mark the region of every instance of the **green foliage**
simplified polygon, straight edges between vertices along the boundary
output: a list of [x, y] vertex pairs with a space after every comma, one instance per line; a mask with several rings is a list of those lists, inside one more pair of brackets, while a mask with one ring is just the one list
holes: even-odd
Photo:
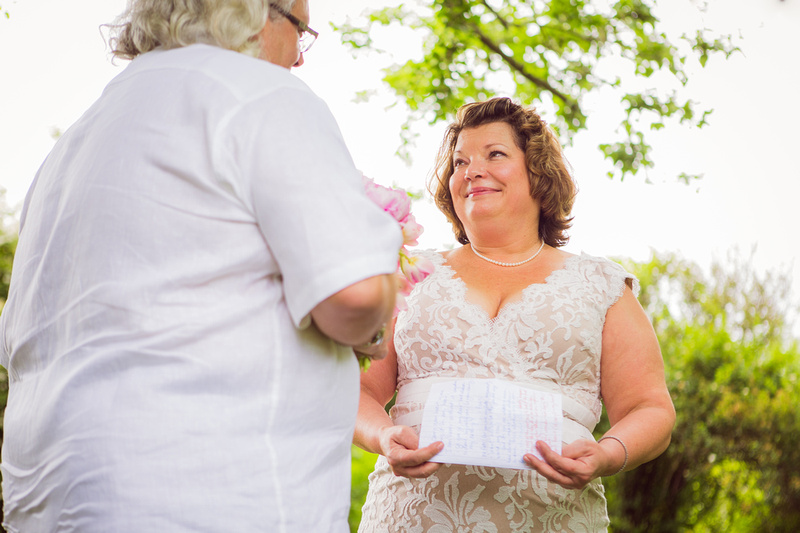
[[0, 235], [0, 310], [8, 295], [9, 287], [14, 254], [16, 249], [17, 241], [16, 236], [10, 237], [6, 235]]
[[[14, 254], [16, 248], [17, 240], [16, 233], [9, 235], [0, 227], [0, 312], [8, 296], [8, 293]], [[2, 445], [3, 435], [3, 412], [7, 402], [8, 390], [8, 380], [5, 368], [0, 367], [0, 445]]]
[[[385, 69], [384, 80], [411, 112], [401, 132], [405, 151], [413, 138], [410, 125], [423, 119], [430, 123], [452, 119], [456, 109], [465, 103], [511, 92], [518, 101], [552, 107], [557, 129], [566, 143], [588, 124], [582, 101], [587, 95], [606, 87], [628, 86], [620, 78], [606, 76], [608, 62], [615, 62], [630, 80], [645, 79], [661, 73], [660, 87], [665, 77], [682, 87], [687, 81], [686, 61], [693, 56], [703, 66], [714, 53], [728, 56], [736, 50], [729, 37], [708, 36], [706, 30], [699, 30], [691, 37], [665, 35], [653, 10], [656, 0], [619, 0], [615, 3], [586, 0], [432, 0], [372, 11], [364, 23], [334, 26], [354, 53], [379, 50], [372, 37], [376, 27], [398, 24], [423, 35], [422, 56]], [[624, 115], [615, 139], [599, 147], [615, 168], [608, 175], [623, 177], [653, 165], [644, 131], [663, 127], [663, 119], [672, 117], [698, 127], [704, 126], [709, 110], [700, 113], [693, 102], [649, 88], [641, 92], [628, 92], [621, 98]]]
[[[5, 191], [0, 188], [0, 313], [8, 296], [11, 273], [18, 237], [16, 212], [7, 206], [5, 199]], [[3, 438], [3, 416], [8, 397], [9, 385], [6, 368], [0, 367], [0, 446], [2, 446]], [[0, 513], [2, 513], [2, 502], [0, 498]], [[5, 532], [4, 528], [0, 525], [0, 532]]]
[[351, 476], [352, 480], [351, 491], [351, 506], [348, 519], [351, 532], [356, 533], [362, 516], [362, 508], [365, 502], [368, 489], [368, 476], [373, 470], [378, 456], [365, 451], [355, 446], [352, 446]]
[[0, 187], [0, 311], [8, 295], [9, 286], [14, 255], [16, 248], [18, 237], [16, 212], [6, 204], [5, 197], [5, 191]]
[[787, 319], [794, 312], [789, 300], [789, 278], [785, 275], [757, 275], [747, 261], [735, 260], [729, 265], [714, 264], [708, 279], [697, 266], [671, 255], [657, 256], [646, 264], [626, 264], [642, 281], [641, 302], [651, 317], [662, 347], [668, 383], [678, 416], [670, 447], [661, 457], [631, 472], [608, 480], [609, 508], [615, 532], [741, 531], [782, 532], [800, 531], [800, 477], [795, 466], [800, 459], [800, 412], [795, 408], [800, 398], [800, 352], [797, 341], [789, 338]]

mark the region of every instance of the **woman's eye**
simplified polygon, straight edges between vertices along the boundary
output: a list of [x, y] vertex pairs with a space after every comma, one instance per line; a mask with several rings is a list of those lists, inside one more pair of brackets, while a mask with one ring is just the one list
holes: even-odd
[[457, 160], [454, 160], [453, 165], [456, 169], [457, 168], [467, 163], [462, 159], [456, 159]]
[[507, 155], [504, 152], [495, 150], [490, 153], [490, 157], [494, 157], [503, 156]]

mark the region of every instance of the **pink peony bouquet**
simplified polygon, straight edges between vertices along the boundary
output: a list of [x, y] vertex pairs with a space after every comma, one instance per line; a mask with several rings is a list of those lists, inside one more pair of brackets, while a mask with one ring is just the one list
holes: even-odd
[[393, 216], [401, 226], [404, 242], [399, 251], [398, 274], [398, 291], [395, 315], [405, 308], [405, 297], [409, 295], [415, 285], [423, 280], [434, 271], [434, 266], [431, 261], [423, 257], [410, 255], [407, 246], [414, 246], [418, 244], [417, 238], [423, 233], [423, 228], [411, 213], [411, 202], [408, 194], [405, 190], [386, 187], [376, 183], [370, 178], [363, 176], [363, 181], [367, 196], [386, 212]]

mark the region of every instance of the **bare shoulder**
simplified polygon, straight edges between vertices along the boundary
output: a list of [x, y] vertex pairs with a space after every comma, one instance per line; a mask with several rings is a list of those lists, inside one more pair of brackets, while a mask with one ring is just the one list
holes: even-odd
[[574, 258], [578, 255], [562, 250], [563, 249], [546, 246], [543, 250], [538, 260], [539, 264], [541, 276], [546, 277], [555, 271], [565, 268], [567, 262], [573, 258]]
[[466, 246], [463, 245], [449, 250], [443, 250], [436, 252], [443, 258], [444, 262], [449, 264], [458, 263], [465, 253]]
[[577, 254], [571, 253], [564, 250], [560, 248], [550, 248], [551, 252], [554, 256], [559, 258], [562, 260], [566, 260], [573, 257], [577, 257]]

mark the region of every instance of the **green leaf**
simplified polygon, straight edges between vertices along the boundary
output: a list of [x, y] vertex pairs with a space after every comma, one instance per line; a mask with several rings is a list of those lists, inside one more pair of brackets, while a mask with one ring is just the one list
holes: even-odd
[[[343, 42], [356, 54], [379, 49], [371, 39], [375, 27], [396, 24], [415, 29], [423, 38], [422, 57], [404, 60], [384, 70], [384, 81], [409, 110], [404, 132], [410, 131], [412, 123], [450, 121], [458, 108], [465, 103], [504, 94], [509, 80], [513, 83], [515, 99], [525, 104], [533, 104], [558, 131], [563, 143], [569, 144], [577, 132], [586, 129], [588, 116], [582, 105], [587, 96], [605, 88], [625, 91], [621, 98], [626, 115], [618, 130], [624, 137], [604, 141], [600, 147], [612, 167], [611, 175], [623, 178], [652, 166], [645, 132], [667, 127], [667, 119], [676, 119], [681, 123], [702, 127], [710, 110], [697, 111], [695, 103], [680, 99], [674, 91], [652, 89], [635, 92], [626, 88], [637, 85], [635, 78], [646, 79], [659, 74], [659, 80], [671, 80], [680, 88], [688, 82], [687, 60], [695, 57], [702, 66], [713, 56], [729, 57], [737, 49], [728, 35], [717, 36], [704, 29], [696, 29], [693, 37], [667, 35], [653, 11], [655, 0], [619, 0], [615, 3], [586, 0], [551, 0], [547, 2], [471, 0], [433, 0], [370, 12], [362, 25], [348, 24], [337, 26]], [[634, 76], [603, 77], [605, 61], [623, 62]], [[409, 154], [412, 138], [403, 134], [401, 152]], [[690, 43], [688, 48], [673, 46], [673, 41]]]

